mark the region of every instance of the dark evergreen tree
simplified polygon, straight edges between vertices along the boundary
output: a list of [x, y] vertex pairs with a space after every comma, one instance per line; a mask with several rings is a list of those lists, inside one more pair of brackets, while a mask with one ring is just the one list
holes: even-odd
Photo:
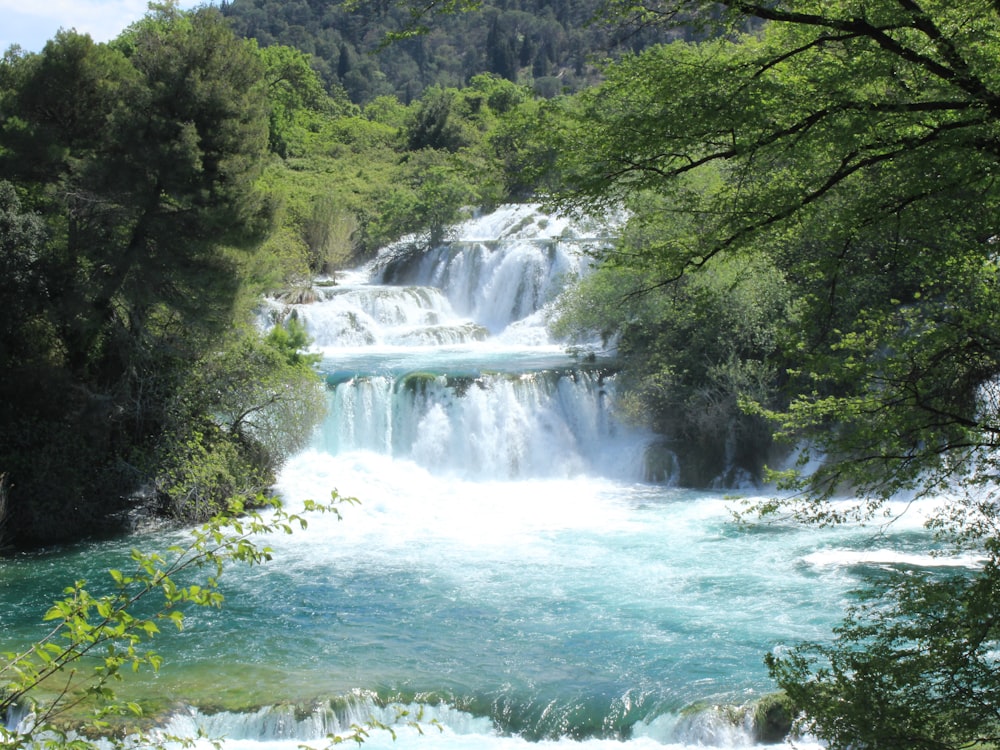
[[6, 58], [0, 66], [0, 169], [22, 189], [20, 197], [7, 186], [0, 189], [0, 244], [6, 248], [4, 282], [17, 302], [7, 313], [0, 344], [0, 399], [4, 428], [0, 435], [0, 465], [9, 478], [9, 527], [19, 543], [67, 538], [100, 529], [154, 470], [146, 464], [182, 400], [191, 365], [231, 330], [239, 284], [236, 249], [254, 247], [267, 222], [255, 185], [267, 144], [267, 106], [261, 65], [255, 46], [235, 37], [217, 10], [184, 14], [167, 5], [107, 46], [73, 32], [60, 32], [40, 54]]

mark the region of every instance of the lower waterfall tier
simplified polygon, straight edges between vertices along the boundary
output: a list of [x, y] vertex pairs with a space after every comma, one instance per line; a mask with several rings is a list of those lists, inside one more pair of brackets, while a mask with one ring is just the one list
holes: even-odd
[[569, 477], [588, 473], [638, 480], [645, 479], [645, 451], [652, 438], [647, 432], [626, 426], [615, 414], [614, 375], [602, 369], [578, 368], [511, 373], [437, 374], [420, 370], [402, 375], [372, 375], [333, 379], [327, 420], [314, 445], [333, 455], [360, 449], [412, 460], [429, 470], [485, 479], [509, 479], [531, 477]]

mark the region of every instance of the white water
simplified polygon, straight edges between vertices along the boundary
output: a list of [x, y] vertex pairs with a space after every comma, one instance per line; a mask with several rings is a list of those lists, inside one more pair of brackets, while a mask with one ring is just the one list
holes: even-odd
[[[453, 243], [403, 263], [399, 248], [321, 292], [324, 300], [294, 309], [316, 340], [330, 388], [330, 415], [311, 447], [291, 459], [281, 475], [279, 489], [292, 507], [304, 498], [324, 499], [333, 488], [362, 502], [343, 508], [344, 519], [314, 518], [306, 531], [274, 539], [272, 563], [227, 577], [225, 610], [194, 615], [188, 630], [163, 642], [167, 666], [154, 685], [160, 696], [182, 704], [165, 729], [176, 734], [226, 736], [226, 748], [290, 750], [376, 719], [396, 731], [372, 730], [366, 745], [377, 748], [623, 748], [738, 748], [753, 744], [753, 730], [740, 708], [773, 689], [762, 663], [763, 654], [805, 640], [826, 640], [855, 588], [878, 567], [931, 562], [918, 503], [884, 533], [846, 528], [822, 531], [781, 524], [740, 526], [730, 516], [737, 502], [723, 494], [644, 483], [643, 451], [651, 436], [616, 421], [613, 369], [600, 359], [583, 367], [547, 337], [543, 311], [565, 282], [588, 266], [579, 251], [612, 231], [542, 216], [529, 207], [511, 207], [460, 227]], [[85, 565], [110, 566], [116, 551], [87, 548], [59, 559], [0, 568], [17, 611], [34, 604], [31, 575], [64, 582]], [[248, 705], [245, 711], [217, 711], [223, 705]], [[270, 315], [290, 312], [275, 303]]]

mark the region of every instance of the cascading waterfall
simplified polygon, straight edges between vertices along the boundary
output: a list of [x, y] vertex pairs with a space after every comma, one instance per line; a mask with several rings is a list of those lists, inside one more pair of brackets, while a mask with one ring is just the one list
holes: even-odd
[[[333, 283], [318, 282], [312, 304], [269, 302], [262, 315], [271, 322], [296, 314], [312, 335], [328, 386], [330, 413], [310, 447], [288, 461], [277, 487], [289, 506], [336, 491], [361, 501], [343, 508], [343, 519], [312, 518], [308, 530], [270, 540], [272, 562], [224, 577], [225, 608], [191, 614], [188, 629], [156, 639], [166, 664], [158, 676], [131, 685], [131, 696], [160, 706], [168, 734], [226, 737], [226, 749], [290, 750], [369, 725], [366, 747], [521, 749], [539, 741], [583, 750], [708, 747], [726, 750], [783, 738], [762, 736], [752, 720], [752, 703], [773, 690], [762, 662], [765, 653], [798, 641], [827, 639], [858, 583], [879, 566], [926, 564], [931, 546], [922, 529], [921, 501], [881, 534], [855, 528], [815, 529], [780, 523], [749, 527], [731, 521], [732, 500], [721, 492], [691, 491], [647, 481], [644, 452], [652, 436], [617, 419], [614, 362], [597, 351], [580, 362], [548, 337], [545, 311], [567, 282], [588, 270], [587, 251], [606, 242], [614, 227], [544, 215], [533, 206], [511, 206], [465, 222], [442, 246], [423, 250], [403, 242]], [[131, 546], [168, 545], [175, 536], [158, 532], [141, 541], [105, 542], [0, 562], [0, 628], [24, 642], [36, 637], [37, 617], [66, 582], [126, 564]]]
[[405, 240], [383, 252], [363, 273], [353, 273], [348, 283], [317, 288], [318, 302], [289, 307], [276, 302], [268, 309], [273, 319], [292, 314], [302, 320], [325, 358], [323, 366], [330, 389], [330, 420], [316, 444], [332, 456], [363, 449], [414, 461], [430, 470], [486, 480], [576, 476], [589, 471], [625, 479], [643, 479], [643, 444], [649, 436], [618, 423], [613, 416], [614, 374], [608, 363], [580, 364], [549, 340], [543, 313], [570, 281], [588, 271], [587, 251], [605, 242], [611, 231], [606, 224], [579, 225], [537, 213], [533, 207], [513, 207], [466, 223], [457, 238], [428, 250]]
[[487, 328], [494, 335], [501, 334], [514, 323], [528, 319], [557, 297], [569, 280], [580, 276], [589, 267], [588, 252], [606, 243], [612, 231], [606, 223], [574, 224], [565, 219], [534, 214], [530, 208], [499, 211], [461, 226], [459, 237], [423, 252], [412, 252], [412, 246], [405, 242], [385, 253], [375, 264], [375, 280], [384, 284], [413, 283], [442, 290], [458, 314], [469, 317]]
[[336, 415], [317, 442], [323, 449], [333, 455], [354, 450], [369, 450], [412, 460], [435, 471], [444, 471], [481, 479], [505, 479], [578, 475], [593, 467], [602, 467], [602, 474], [624, 478], [642, 477], [644, 434], [631, 432], [632, 440], [615, 440], [616, 433], [630, 432], [613, 421], [607, 401], [610, 376], [601, 370], [580, 368], [515, 374], [448, 375], [414, 371], [401, 376], [371, 375], [354, 377], [331, 384], [331, 413]]

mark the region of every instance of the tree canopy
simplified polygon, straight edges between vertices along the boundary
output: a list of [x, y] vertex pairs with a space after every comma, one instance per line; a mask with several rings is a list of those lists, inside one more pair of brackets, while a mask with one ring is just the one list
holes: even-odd
[[[108, 44], [97, 44], [85, 35], [62, 31], [38, 54], [10, 54], [0, 66], [0, 168], [7, 179], [0, 184], [0, 231], [9, 314], [2, 327], [0, 397], [5, 428], [0, 438], [0, 463], [8, 478], [8, 531], [20, 545], [98, 532], [140, 492], [148, 493], [158, 472], [189, 455], [190, 429], [200, 429], [202, 449], [216, 453], [266, 487], [279, 453], [262, 462], [257, 437], [244, 430], [204, 430], [222, 405], [195, 392], [189, 365], [224, 347], [226, 338], [246, 327], [247, 267], [271, 225], [270, 209], [259, 186], [268, 142], [268, 104], [263, 65], [254, 44], [235, 38], [218, 11], [207, 9], [184, 14], [168, 3]], [[232, 487], [205, 488], [209, 502], [200, 515], [211, 514]], [[284, 375], [297, 378], [301, 365], [284, 364]]]
[[[807, 308], [800, 317], [797, 394], [783, 418], [796, 437], [807, 436], [819, 451], [839, 459], [807, 479], [817, 496], [826, 497], [845, 481], [880, 498], [924, 480], [981, 472], [996, 444], [996, 415], [979, 397], [998, 367], [991, 311], [996, 309], [994, 242], [998, 193], [993, 178], [997, 165], [996, 105], [1000, 18], [993, 3], [841, 2], [722, 3], [734, 14], [753, 14], [770, 22], [759, 34], [661, 46], [609, 68], [605, 84], [582, 95], [560, 135], [562, 203], [577, 207], [626, 200], [650, 190], [669, 199], [669, 212], [693, 218], [613, 261], [644, 267], [650, 287], [669, 282], [726, 254], [765, 253], [792, 280]], [[705, 2], [646, 4], [645, 13], [669, 19], [710, 6]]]
[[[797, 491], [757, 510], [788, 511], [821, 523], [873, 517], [901, 493], [946, 493], [953, 498], [931, 522], [950, 552], [973, 549], [984, 565], [958, 574], [890, 572], [850, 612], [833, 643], [777, 652], [767, 659], [774, 677], [805, 712], [803, 726], [835, 748], [956, 748], [995, 743], [1000, 727], [995, 713], [997, 552], [995, 490], [998, 462], [1000, 348], [996, 334], [1000, 295], [996, 252], [1000, 6], [985, 0], [780, 0], [776, 2], [609, 2], [633, 24], [697, 23], [717, 36], [699, 43], [674, 42], [610, 65], [605, 83], [576, 97], [554, 117], [559, 186], [552, 200], [571, 209], [624, 204], [634, 210], [629, 236], [604, 258], [603, 273], [631, 279], [631, 295], [667, 296], [692, 286], [692, 280], [752, 260], [788, 286], [781, 346], [763, 355], [773, 374], [765, 391], [739, 388], [743, 411], [770, 419], [778, 433], [804, 447], [798, 473], [784, 474], [784, 486]], [[683, 348], [672, 341], [688, 322], [669, 319], [638, 330], [630, 307], [617, 317], [625, 344], [634, 345], [634, 330], [653, 331], [653, 352], [666, 345], [668, 363], [684, 362]], [[747, 276], [731, 283], [734, 295], [761, 283]], [[718, 326], [715, 314], [701, 318], [702, 326]], [[746, 362], [733, 340], [729, 352]]]

